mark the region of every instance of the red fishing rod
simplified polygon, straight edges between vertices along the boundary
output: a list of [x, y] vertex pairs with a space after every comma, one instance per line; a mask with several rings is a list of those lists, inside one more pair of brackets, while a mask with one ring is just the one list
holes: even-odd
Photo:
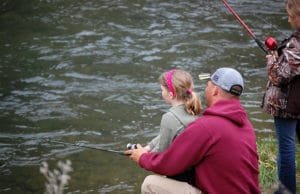
[[271, 37], [269, 37], [265, 40], [265, 44], [262, 43], [255, 35], [246, 24], [233, 9], [228, 3], [226, 0], [222, 0], [225, 6], [228, 8], [238, 21], [244, 28], [255, 41], [258, 46], [267, 54], [270, 54], [269, 50], [276, 50], [277, 48], [277, 43], [275, 39]]

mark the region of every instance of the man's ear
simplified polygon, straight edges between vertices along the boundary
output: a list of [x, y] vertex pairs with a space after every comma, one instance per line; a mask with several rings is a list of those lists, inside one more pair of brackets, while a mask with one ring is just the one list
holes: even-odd
[[217, 87], [219, 86], [214, 85], [211, 91], [212, 91], [212, 96], [216, 96], [219, 95], [221, 88]]

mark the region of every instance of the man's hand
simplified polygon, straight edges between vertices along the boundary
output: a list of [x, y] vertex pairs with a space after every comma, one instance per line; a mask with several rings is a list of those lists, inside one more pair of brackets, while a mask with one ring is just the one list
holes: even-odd
[[148, 152], [148, 150], [144, 148], [139, 144], [137, 144], [137, 149], [126, 150], [124, 153], [124, 154], [129, 155], [130, 155], [130, 159], [136, 162], [137, 163], [139, 163], [139, 158], [140, 160], [141, 155]]

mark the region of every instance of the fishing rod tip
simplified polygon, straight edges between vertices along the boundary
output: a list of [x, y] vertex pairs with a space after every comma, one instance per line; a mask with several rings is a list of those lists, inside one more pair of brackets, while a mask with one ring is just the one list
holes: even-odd
[[198, 75], [199, 80], [211, 79], [210, 78], [210, 73], [202, 73]]

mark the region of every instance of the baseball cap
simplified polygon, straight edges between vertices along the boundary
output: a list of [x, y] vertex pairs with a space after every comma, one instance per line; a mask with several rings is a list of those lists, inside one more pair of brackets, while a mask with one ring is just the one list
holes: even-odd
[[215, 71], [210, 77], [209, 74], [200, 74], [199, 77], [200, 80], [209, 79], [216, 85], [220, 87], [224, 90], [234, 95], [239, 96], [242, 94], [244, 87], [244, 82], [242, 77], [240, 73], [234, 69], [233, 68], [223, 67], [225, 68], [220, 68]]

